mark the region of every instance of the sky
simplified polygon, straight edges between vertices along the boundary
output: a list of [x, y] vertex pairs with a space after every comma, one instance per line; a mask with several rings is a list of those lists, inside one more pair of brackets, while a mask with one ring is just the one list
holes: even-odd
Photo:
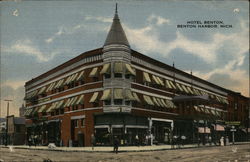
[[[13, 100], [10, 104], [10, 114], [18, 116], [18, 109], [24, 102], [24, 86], [25, 82], [47, 71], [84, 52], [94, 49], [102, 47], [105, 40], [113, 19], [116, 1], [118, 4], [118, 13], [128, 40], [132, 49], [165, 63], [171, 65], [175, 62], [175, 67], [189, 73], [192, 69], [193, 75], [228, 89], [239, 92], [245, 96], [249, 96], [249, 1], [243, 1], [162, 1], [158, 0], [154, 1], [147, 0], [147, 1], [134, 0], [122, 1], [106, 0], [84, 1], [25, 1], [18, 0], [14, 1], [6, 1], [0, 2], [1, 6], [0, 28], [1, 52], [1, 76], [0, 80], [1, 96], [1, 108], [0, 117], [5, 117], [7, 104], [5, 99]], [[187, 25], [188, 21], [198, 21], [204, 24], [204, 21], [219, 21], [231, 26], [227, 28], [177, 28], [177, 25]]]

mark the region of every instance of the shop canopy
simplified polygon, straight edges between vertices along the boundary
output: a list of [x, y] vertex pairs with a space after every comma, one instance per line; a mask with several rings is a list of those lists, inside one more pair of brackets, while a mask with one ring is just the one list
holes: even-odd
[[104, 64], [102, 70], [101, 69], [100, 74], [110, 74], [111, 72], [110, 68], [111, 70], [110, 65], [112, 64], [108, 63], [106, 64]]

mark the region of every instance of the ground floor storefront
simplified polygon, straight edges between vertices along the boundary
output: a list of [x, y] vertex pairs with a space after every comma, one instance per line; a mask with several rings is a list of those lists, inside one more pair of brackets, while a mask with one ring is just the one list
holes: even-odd
[[126, 113], [102, 113], [93, 113], [70, 116], [65, 116], [27, 125], [26, 145], [47, 145], [50, 143], [54, 143], [58, 146], [79, 147], [95, 145], [98, 146], [112, 146], [115, 138], [118, 138], [121, 146], [133, 146], [140, 145], [140, 146], [157, 144], [155, 145], [172, 144], [194, 144], [194, 143], [203, 145], [210, 143], [219, 144], [222, 137], [226, 138], [227, 137], [230, 142], [235, 141], [247, 141], [247, 133], [237, 128], [233, 135], [231, 131], [225, 123], [221, 122], [205, 120], [177, 119], [167, 119], [135, 115]]

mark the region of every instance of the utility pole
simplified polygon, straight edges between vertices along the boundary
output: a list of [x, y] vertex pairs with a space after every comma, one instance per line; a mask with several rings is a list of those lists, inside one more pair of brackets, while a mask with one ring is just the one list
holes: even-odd
[[5, 99], [7, 100], [3, 100], [7, 102], [7, 110], [6, 123], [5, 137], [5, 146], [7, 146], [8, 140], [8, 123], [9, 109], [9, 102], [13, 101], [11, 100], [9, 100]]

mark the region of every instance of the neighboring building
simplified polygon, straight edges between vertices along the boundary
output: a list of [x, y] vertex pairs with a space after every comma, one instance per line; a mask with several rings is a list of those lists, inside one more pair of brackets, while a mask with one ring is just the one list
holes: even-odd
[[[26, 129], [25, 122], [25, 118], [19, 117], [15, 117], [12, 115], [13, 116], [8, 116], [8, 133], [7, 131], [8, 139], [7, 144], [10, 145], [21, 145], [25, 144], [25, 135]], [[0, 122], [0, 144], [5, 144], [6, 136], [6, 119], [5, 119]]]
[[22, 105], [19, 109], [19, 115], [20, 117], [24, 117], [25, 107], [23, 103]]
[[96, 136], [97, 145], [108, 145], [112, 144], [112, 139], [115, 135], [120, 139], [122, 145], [134, 145], [136, 141], [135, 138], [138, 134], [140, 144], [147, 144], [146, 135], [154, 138], [153, 143], [170, 143], [174, 135], [178, 136], [185, 135], [189, 143], [196, 142], [200, 138], [204, 143], [209, 136], [212, 136], [213, 140], [217, 140], [222, 136], [231, 134], [230, 129], [234, 122], [238, 123], [236, 140], [246, 140], [248, 124], [249, 120], [247, 115], [249, 112], [249, 98], [211, 83], [144, 55], [131, 49], [128, 41], [121, 25], [116, 11], [111, 28], [109, 32], [103, 47], [86, 52], [25, 83], [26, 116], [27, 138], [34, 135], [38, 136], [42, 144], [46, 144], [50, 142], [54, 142], [58, 145], [69, 146], [91, 146], [91, 133]]
[[6, 119], [4, 118], [0, 118], [0, 145], [3, 145], [5, 140], [5, 136], [6, 124]]

